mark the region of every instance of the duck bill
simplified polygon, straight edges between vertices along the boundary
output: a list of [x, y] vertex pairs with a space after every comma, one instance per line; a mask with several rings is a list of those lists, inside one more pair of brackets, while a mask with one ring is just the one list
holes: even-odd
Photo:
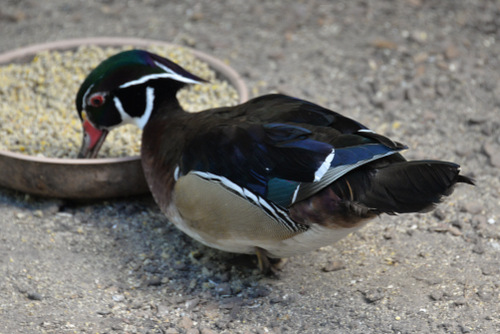
[[97, 155], [101, 147], [104, 142], [109, 131], [104, 129], [105, 130], [100, 130], [94, 127], [88, 120], [83, 120], [83, 127], [84, 131], [81, 149], [78, 155], [78, 158], [96, 158]]

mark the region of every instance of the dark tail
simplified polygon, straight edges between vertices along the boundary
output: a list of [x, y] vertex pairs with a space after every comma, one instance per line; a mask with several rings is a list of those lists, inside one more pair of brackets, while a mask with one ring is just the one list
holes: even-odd
[[368, 211], [379, 213], [401, 213], [429, 211], [445, 196], [450, 195], [455, 184], [460, 182], [474, 185], [473, 180], [460, 174], [460, 166], [456, 164], [447, 162], [427, 160], [421, 161], [404, 161], [390, 164], [384, 167], [370, 171], [359, 169], [347, 175], [337, 183], [337, 187], [344, 195], [344, 199], [350, 197], [351, 201], [356, 202], [368, 208]]

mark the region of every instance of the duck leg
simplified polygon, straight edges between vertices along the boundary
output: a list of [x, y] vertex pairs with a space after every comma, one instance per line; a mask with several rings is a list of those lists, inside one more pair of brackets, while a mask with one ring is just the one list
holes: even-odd
[[255, 251], [257, 256], [258, 262], [258, 267], [262, 274], [267, 275], [277, 275], [279, 271], [283, 268], [287, 261], [287, 259], [272, 259], [268, 257], [266, 250], [256, 246]]

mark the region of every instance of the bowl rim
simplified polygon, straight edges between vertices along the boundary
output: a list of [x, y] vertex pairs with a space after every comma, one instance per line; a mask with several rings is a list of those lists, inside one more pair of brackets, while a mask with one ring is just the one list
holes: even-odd
[[[84, 45], [111, 46], [123, 46], [144, 47], [154, 45], [169, 47], [177, 47], [185, 49], [192, 53], [196, 58], [209, 64], [210, 67], [221, 74], [229, 80], [230, 84], [234, 86], [239, 96], [239, 103], [245, 102], [249, 99], [248, 88], [238, 72], [220, 59], [199, 50], [189, 47], [159, 40], [138, 38], [134, 37], [115, 37], [107, 36], [105, 37], [93, 37], [66, 39], [35, 44], [0, 53], [0, 65], [3, 65], [16, 59], [33, 55], [39, 52], [47, 50], [63, 50], [75, 48]], [[87, 159], [46, 157], [29, 155], [24, 154], [7, 150], [0, 150], [0, 156], [4, 156], [13, 159], [24, 160], [39, 163], [69, 165], [99, 165], [119, 163], [123, 163], [131, 161], [140, 160], [140, 155], [133, 156]]]
[[21, 153], [3, 150], [0, 150], [0, 156], [13, 159], [24, 160], [28, 162], [51, 164], [70, 165], [68, 164], [77, 165], [100, 165], [107, 164], [120, 163], [137, 160], [140, 160], [140, 156], [137, 155], [131, 156], [111, 158], [80, 159], [74, 158], [57, 158], [38, 156], [27, 155]]

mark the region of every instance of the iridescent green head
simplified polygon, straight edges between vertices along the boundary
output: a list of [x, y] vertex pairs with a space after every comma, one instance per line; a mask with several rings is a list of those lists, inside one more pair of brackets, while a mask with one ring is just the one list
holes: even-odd
[[169, 98], [174, 98], [178, 90], [187, 84], [204, 83], [204, 80], [190, 73], [178, 65], [167, 59], [152, 53], [142, 50], [131, 50], [122, 52], [111, 57], [104, 61], [93, 70], [83, 82], [76, 96], [76, 106], [84, 128], [84, 137], [79, 157], [95, 157], [110, 130], [121, 125], [131, 123], [143, 128], [148, 121], [156, 105], [156, 94], [160, 89], [162, 99]]

